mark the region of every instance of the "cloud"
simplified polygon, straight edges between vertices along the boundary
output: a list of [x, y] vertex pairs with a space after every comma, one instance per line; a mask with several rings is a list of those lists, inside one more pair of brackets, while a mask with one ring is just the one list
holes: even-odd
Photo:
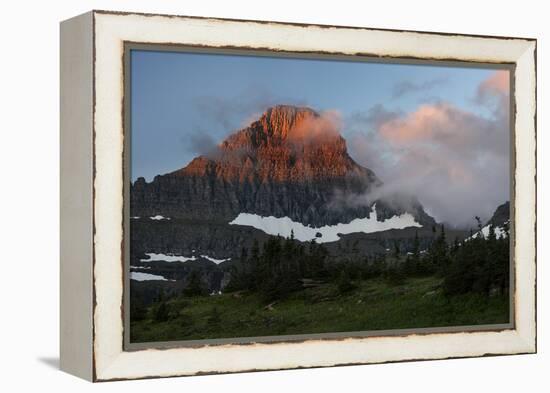
[[478, 96], [483, 95], [489, 94], [496, 95], [508, 95], [510, 87], [510, 72], [506, 70], [500, 70], [495, 72], [488, 78], [479, 85], [477, 92]]
[[436, 78], [419, 83], [416, 83], [408, 80], [397, 83], [394, 87], [392, 93], [392, 99], [400, 98], [406, 95], [421, 92], [425, 92], [430, 90], [434, 88], [448, 83], [448, 77], [439, 77], [441, 78]]
[[248, 125], [247, 120], [257, 119], [256, 115], [263, 113], [266, 109], [282, 102], [289, 104], [300, 105], [306, 105], [305, 101], [299, 98], [279, 97], [268, 90], [260, 86], [249, 86], [237, 93], [232, 97], [222, 97], [205, 95], [196, 97], [193, 102], [196, 111], [204, 117], [218, 124], [227, 134], [238, 128]]
[[324, 111], [317, 117], [308, 117], [296, 124], [289, 132], [289, 140], [296, 143], [305, 144], [314, 142], [317, 143], [328, 141], [340, 137], [340, 132], [342, 128], [342, 120], [341, 115], [338, 111], [332, 110]]
[[199, 129], [192, 133], [184, 139], [181, 140], [187, 151], [191, 153], [204, 156], [211, 159], [215, 159], [219, 157], [220, 151], [217, 143], [215, 139], [210, 135], [202, 130]]
[[201, 155], [211, 159], [220, 159], [222, 154], [219, 148], [219, 143], [238, 130], [247, 126], [254, 121], [260, 118], [261, 114], [270, 107], [283, 102], [298, 105], [305, 105], [305, 101], [298, 98], [291, 99], [278, 97], [270, 91], [261, 86], [255, 86], [251, 85], [236, 93], [231, 97], [223, 97], [207, 95], [199, 95], [193, 98], [192, 104], [197, 113], [204, 119], [208, 119], [208, 123], [212, 124], [211, 128], [206, 129], [201, 125], [195, 125], [192, 133], [181, 140], [185, 151], [194, 155]]
[[379, 127], [388, 121], [396, 119], [403, 115], [403, 112], [393, 111], [387, 110], [384, 106], [380, 104], [376, 104], [369, 109], [365, 112], [356, 112], [351, 115], [348, 122], [347, 126], [354, 125], [354, 124], [361, 125], [367, 124], [375, 128]]
[[394, 210], [402, 211], [406, 211], [410, 213], [416, 213], [419, 206], [418, 199], [413, 195], [407, 192], [401, 183], [392, 182], [383, 184], [376, 187], [367, 193], [344, 193], [339, 189], [335, 189], [328, 206], [333, 210], [338, 211], [344, 211], [350, 208], [367, 207], [371, 207], [373, 203], [383, 199], [384, 205]]
[[500, 70], [495, 72], [488, 78], [481, 83], [478, 87], [473, 101], [478, 104], [489, 108], [498, 115], [503, 116], [509, 114], [509, 104], [510, 76], [510, 72], [506, 70]]
[[488, 219], [499, 204], [509, 199], [509, 147], [508, 92], [500, 74], [495, 73], [480, 85], [475, 94], [475, 100], [481, 94], [486, 96], [478, 103], [494, 109], [491, 116], [484, 116], [465, 110], [446, 102], [440, 102], [422, 105], [410, 113], [391, 112], [379, 105], [362, 114], [351, 116], [344, 125], [350, 131], [348, 138], [350, 153], [358, 162], [375, 171], [385, 184], [376, 193], [390, 195], [396, 192], [403, 192], [417, 197], [424, 206], [438, 220], [459, 227], [472, 227], [474, 215]]

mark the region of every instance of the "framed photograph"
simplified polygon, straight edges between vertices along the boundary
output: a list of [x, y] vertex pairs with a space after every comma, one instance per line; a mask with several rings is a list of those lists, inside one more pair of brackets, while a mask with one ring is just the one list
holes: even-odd
[[61, 368], [67, 372], [96, 381], [528, 353], [536, 353], [536, 39], [492, 37], [393, 30], [93, 11], [61, 23]]

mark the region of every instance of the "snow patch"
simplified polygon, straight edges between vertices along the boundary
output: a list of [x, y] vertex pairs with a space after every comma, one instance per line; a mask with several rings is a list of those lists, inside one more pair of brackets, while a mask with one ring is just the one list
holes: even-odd
[[214, 258], [207, 255], [200, 255], [201, 257], [206, 259], [217, 264], [219, 264], [226, 261], [228, 261], [232, 258], [218, 259]]
[[[194, 261], [198, 259], [198, 257], [194, 255], [190, 257], [186, 257], [184, 256], [171, 254], [153, 253], [144, 253], [148, 257], [140, 260], [142, 262], [164, 261], [165, 262], [181, 262]], [[199, 256], [217, 264], [230, 260], [231, 258], [220, 259], [214, 258], [204, 254], [202, 254]]]
[[422, 225], [415, 221], [414, 217], [410, 213], [406, 213], [386, 219], [382, 221], [378, 221], [376, 209], [376, 205], [373, 205], [373, 209], [369, 218], [357, 218], [348, 223], [341, 223], [334, 225], [328, 225], [317, 228], [303, 225], [302, 223], [292, 221], [289, 217], [265, 217], [254, 214], [246, 213], [240, 213], [229, 225], [236, 225], [251, 226], [264, 232], [270, 235], [280, 235], [284, 237], [290, 237], [293, 230], [295, 239], [304, 242], [314, 240], [318, 243], [334, 242], [339, 240], [339, 234], [347, 234], [359, 232], [368, 233], [383, 231], [391, 229], [402, 229], [408, 227], [421, 227]]
[[137, 272], [131, 272], [130, 275], [131, 280], [140, 281], [149, 281], [153, 280], [164, 281], [175, 281], [173, 280], [168, 280], [162, 276], [150, 274], [149, 273]]
[[139, 260], [142, 262], [163, 261], [168, 262], [182, 262], [193, 261], [197, 259], [195, 256], [189, 257], [180, 256], [180, 255], [156, 253], [145, 253], [145, 255], [149, 257], [148, 258], [142, 259]]
[[[487, 225], [481, 229], [482, 230], [475, 233], [470, 237], [464, 240], [466, 241], [477, 238], [480, 234], [481, 233], [485, 239], [489, 236], [490, 228], [491, 225]], [[495, 235], [498, 240], [502, 237], [506, 237], [506, 233], [503, 227], [496, 226], [494, 229]], [[506, 223], [510, 222], [508, 220]]]
[[148, 217], [152, 220], [158, 220], [156, 221], [165, 220], [170, 220], [170, 218], [169, 217], [165, 217], [161, 215], [155, 215], [157, 216]]

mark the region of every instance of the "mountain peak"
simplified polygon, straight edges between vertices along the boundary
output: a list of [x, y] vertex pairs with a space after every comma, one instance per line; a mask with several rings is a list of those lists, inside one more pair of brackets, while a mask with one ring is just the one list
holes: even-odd
[[268, 180], [283, 181], [300, 181], [358, 175], [371, 181], [376, 177], [371, 172], [355, 163], [348, 153], [345, 140], [340, 134], [340, 128], [337, 116], [329, 112], [319, 113], [310, 108], [285, 105], [277, 105], [266, 110], [259, 118], [248, 126], [232, 134], [219, 144], [217, 154], [208, 158], [204, 157], [195, 158], [181, 173], [194, 174], [203, 174], [211, 170], [226, 180], [241, 180], [258, 178], [262, 181]]
[[319, 113], [308, 107], [301, 107], [289, 105], [279, 105], [269, 108], [256, 120], [246, 127], [232, 134], [219, 145], [222, 150], [243, 149], [257, 149], [263, 146], [292, 145], [296, 148], [300, 145], [318, 145], [325, 144], [338, 149], [343, 153], [347, 152], [345, 141], [340, 134], [339, 117], [333, 112], [327, 112]]
[[299, 106], [284, 104], [279, 104], [268, 108], [263, 112], [262, 117], [281, 116], [286, 116], [291, 117], [295, 116], [300, 113], [308, 114], [312, 116], [319, 116], [318, 112], [311, 108], [306, 106]]
[[[233, 133], [217, 146], [215, 151], [195, 158], [185, 167], [162, 176], [157, 176], [151, 185], [136, 181], [132, 195], [133, 201], [133, 215], [144, 216], [161, 214], [165, 216], [194, 219], [232, 220], [242, 212], [254, 213], [262, 216], [287, 217], [296, 222], [317, 227], [349, 222], [356, 218], [369, 217], [372, 211], [370, 203], [355, 203], [363, 196], [383, 184], [372, 171], [356, 163], [347, 151], [346, 142], [340, 133], [340, 123], [336, 112], [317, 112], [310, 108], [285, 105], [277, 105], [267, 110], [247, 126]], [[381, 200], [377, 202], [378, 219], [388, 218], [404, 213], [405, 209]], [[418, 222], [432, 224], [433, 220], [420, 207], [414, 211]], [[339, 203], [343, 197], [345, 203]]]
[[507, 201], [506, 202], [498, 206], [490, 220], [488, 221], [486, 225], [492, 224], [493, 225], [497, 227], [503, 226], [506, 222], [508, 222], [510, 218], [510, 203], [511, 202]]
[[262, 124], [264, 131], [271, 131], [277, 135], [284, 138], [288, 135], [290, 131], [304, 121], [317, 119], [320, 117], [319, 113], [308, 107], [300, 107], [288, 105], [277, 105], [266, 110], [258, 121]]

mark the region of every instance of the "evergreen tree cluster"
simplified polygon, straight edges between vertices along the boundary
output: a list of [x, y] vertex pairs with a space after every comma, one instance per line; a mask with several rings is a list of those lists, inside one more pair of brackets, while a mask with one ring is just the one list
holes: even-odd
[[325, 247], [313, 241], [306, 245], [295, 240], [292, 232], [290, 237], [284, 240], [281, 236], [273, 237], [266, 241], [261, 250], [257, 241], [255, 241], [249, 253], [246, 247], [242, 249], [238, 264], [234, 266], [231, 276], [231, 280], [226, 289], [227, 291], [242, 290], [247, 290], [261, 293], [266, 301], [278, 300], [301, 288], [300, 278], [307, 277], [318, 279], [326, 278], [327, 272], [325, 268], [328, 252]]
[[443, 289], [446, 295], [455, 295], [474, 292], [488, 296], [494, 294], [504, 295], [509, 291], [510, 277], [509, 231], [507, 223], [503, 229], [504, 235], [497, 238], [495, 228], [491, 225], [487, 236], [482, 235], [480, 223], [476, 237], [472, 237], [460, 244], [455, 244], [451, 249], [450, 263], [444, 273]]
[[498, 239], [494, 228], [491, 224], [487, 237], [482, 234], [480, 219], [476, 217], [478, 224], [478, 230], [475, 236], [471, 233], [469, 238], [461, 242], [457, 239], [450, 245], [447, 240], [444, 226], [440, 227], [439, 231], [434, 227], [434, 240], [426, 250], [420, 251], [418, 238], [416, 234], [412, 252], [408, 252], [404, 261], [400, 262], [401, 256], [397, 249], [394, 255], [394, 265], [386, 268], [384, 275], [391, 283], [399, 284], [407, 277], [437, 275], [443, 278], [443, 292], [449, 296], [470, 293], [479, 293], [484, 295], [499, 294], [505, 294], [509, 287], [509, 236], [507, 224], [502, 228], [503, 234]]
[[357, 281], [383, 277], [390, 285], [402, 285], [407, 278], [437, 275], [443, 279], [442, 290], [449, 296], [467, 293], [478, 293], [486, 295], [507, 293], [509, 284], [509, 242], [508, 229], [504, 228], [504, 235], [497, 238], [494, 227], [490, 228], [488, 236], [484, 236], [478, 223], [479, 230], [475, 236], [470, 236], [467, 240], [460, 242], [456, 239], [452, 244], [448, 241], [444, 226], [433, 228], [433, 239], [425, 250], [421, 250], [418, 234], [415, 235], [410, 251], [402, 252], [399, 242], [394, 242], [394, 251], [372, 257], [364, 256], [343, 260], [329, 259], [329, 253], [324, 246], [313, 241], [307, 244], [296, 241], [293, 235], [286, 239], [279, 236], [271, 238], [260, 247], [256, 241], [250, 250], [243, 248], [238, 263], [234, 265], [227, 291], [245, 290], [262, 294], [265, 301], [273, 301], [285, 298], [291, 293], [301, 289], [304, 279], [320, 282], [333, 282], [339, 294], [345, 294], [355, 289]]

